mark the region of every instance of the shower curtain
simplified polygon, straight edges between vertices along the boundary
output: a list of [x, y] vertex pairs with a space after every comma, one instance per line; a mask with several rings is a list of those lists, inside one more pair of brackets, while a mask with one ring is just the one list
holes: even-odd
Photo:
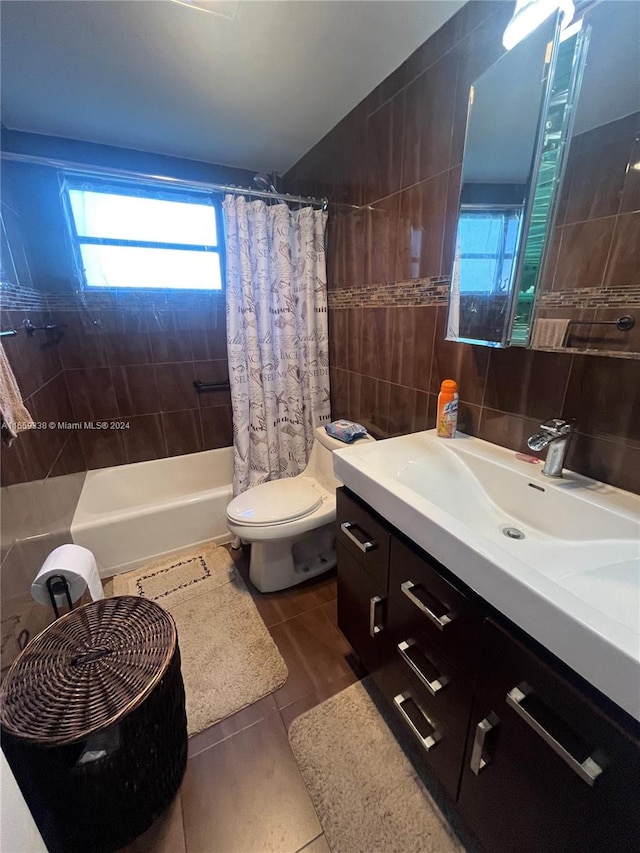
[[296, 475], [304, 469], [312, 447], [315, 427], [330, 421], [325, 235], [327, 213], [307, 207], [292, 212], [284, 202], [269, 206], [263, 201], [247, 202], [244, 197], [227, 195], [223, 205], [225, 226], [227, 339], [233, 416], [234, 448], [234, 496], [261, 482]]

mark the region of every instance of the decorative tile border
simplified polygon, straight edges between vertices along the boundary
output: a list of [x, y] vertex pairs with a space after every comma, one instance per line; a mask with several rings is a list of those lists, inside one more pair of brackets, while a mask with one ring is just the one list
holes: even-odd
[[[91, 311], [128, 310], [143, 309], [174, 312], [178, 309], [182, 311], [201, 311], [210, 307], [216, 309], [223, 308], [225, 304], [224, 292], [205, 292], [173, 290], [160, 292], [150, 291], [102, 291], [98, 292], [78, 291], [58, 292], [42, 291], [6, 282], [0, 282], [0, 304], [3, 310], [72, 311], [83, 308]], [[178, 298], [180, 305], [175, 305]]]
[[412, 307], [428, 305], [446, 304], [448, 300], [450, 281], [449, 277], [437, 277], [336, 289], [328, 291], [328, 304], [330, 309], [343, 309], [357, 307], [381, 307], [408, 306]]
[[43, 292], [2, 281], [0, 284], [0, 307], [4, 310], [48, 310], [47, 295]]
[[540, 307], [547, 308], [612, 308], [617, 306], [640, 305], [640, 285], [629, 286], [580, 288], [559, 291], [548, 291], [541, 294], [539, 300]]

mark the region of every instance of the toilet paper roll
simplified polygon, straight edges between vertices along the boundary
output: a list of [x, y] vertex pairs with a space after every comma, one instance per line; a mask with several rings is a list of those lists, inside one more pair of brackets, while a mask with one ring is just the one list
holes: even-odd
[[[50, 604], [50, 597], [47, 588], [47, 579], [54, 575], [59, 575], [65, 578], [69, 586], [70, 597], [73, 602], [81, 598], [87, 587], [93, 601], [105, 598], [95, 558], [91, 551], [81, 546], [73, 544], [66, 544], [57, 548], [49, 554], [33, 582], [31, 588], [32, 597], [39, 603], [45, 605]], [[63, 604], [66, 600], [66, 595], [55, 595], [58, 604]]]

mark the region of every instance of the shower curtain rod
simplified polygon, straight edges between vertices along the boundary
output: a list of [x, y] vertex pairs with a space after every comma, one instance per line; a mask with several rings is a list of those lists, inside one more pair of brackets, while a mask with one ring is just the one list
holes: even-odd
[[229, 184], [221, 184], [179, 179], [163, 175], [156, 175], [121, 169], [83, 164], [76, 162], [52, 159], [39, 156], [5, 151], [0, 152], [1, 158], [11, 161], [51, 167], [84, 174], [101, 174], [114, 178], [134, 179], [139, 183], [157, 184], [164, 183], [182, 189], [200, 189], [244, 195], [267, 199], [278, 199], [286, 202], [306, 204], [319, 207], [325, 211], [328, 206], [328, 198], [321, 198], [297, 196], [284, 193], [276, 193], [251, 189]]

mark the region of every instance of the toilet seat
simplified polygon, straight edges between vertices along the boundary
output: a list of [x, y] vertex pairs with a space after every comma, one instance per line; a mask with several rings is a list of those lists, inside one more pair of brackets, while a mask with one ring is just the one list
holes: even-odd
[[227, 508], [227, 517], [231, 522], [248, 526], [265, 526], [281, 524], [299, 519], [309, 515], [321, 505], [325, 496], [312, 480], [296, 477], [295, 478], [271, 481], [251, 488], [230, 502]]

